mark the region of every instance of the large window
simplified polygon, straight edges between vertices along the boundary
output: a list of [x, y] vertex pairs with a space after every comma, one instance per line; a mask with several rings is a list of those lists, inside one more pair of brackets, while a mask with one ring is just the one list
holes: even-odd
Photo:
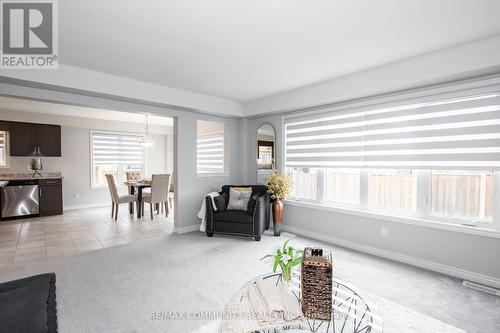
[[368, 207], [374, 209], [385, 210], [395, 212], [411, 213], [415, 212], [415, 179], [413, 170], [403, 169], [374, 169], [368, 171]]
[[0, 167], [7, 167], [8, 165], [7, 138], [7, 132], [5, 131], [0, 131]]
[[448, 171], [450, 170], [438, 171], [432, 171], [431, 186], [431, 214], [437, 217], [488, 222], [492, 222], [495, 178], [495, 173], [492, 171]]
[[199, 120], [197, 123], [197, 174], [201, 175], [220, 174], [225, 172], [225, 156], [224, 123], [204, 121]]
[[385, 103], [352, 105], [321, 110], [316, 113], [295, 114], [285, 117], [285, 168], [292, 176], [293, 181], [291, 199], [335, 206], [346, 205], [364, 210], [411, 216], [434, 220], [456, 221], [467, 224], [495, 224], [495, 202], [500, 202], [500, 191], [495, 191], [495, 179], [500, 169], [500, 86], [491, 85], [466, 92], [457, 92]]
[[293, 186], [291, 192], [291, 197], [307, 200], [315, 201], [319, 201], [318, 191], [319, 193], [319, 184], [318, 179], [320, 170], [316, 168], [295, 168], [295, 169], [289, 169], [291, 177]]
[[350, 205], [359, 205], [360, 199], [360, 169], [341, 169], [329, 168], [324, 170], [324, 201], [334, 203]]
[[107, 184], [105, 174], [114, 174], [115, 180], [119, 183], [126, 180], [126, 171], [134, 171], [143, 172], [145, 161], [145, 151], [144, 146], [140, 143], [144, 136], [131, 134], [91, 131], [91, 138], [92, 149], [91, 158], [92, 180], [92, 187], [104, 186]]

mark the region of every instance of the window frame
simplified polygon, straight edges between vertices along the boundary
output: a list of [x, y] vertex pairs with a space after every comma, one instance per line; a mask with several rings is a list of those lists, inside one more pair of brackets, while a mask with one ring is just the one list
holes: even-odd
[[[337, 201], [329, 201], [325, 199], [326, 187], [327, 170], [328, 168], [319, 169], [319, 173], [321, 173], [321, 177], [319, 178], [321, 189], [318, 193], [321, 197], [320, 203], [326, 205], [331, 205], [341, 207], [352, 208], [356, 208], [361, 207], [362, 201], [362, 193], [361, 189], [362, 187], [361, 183], [362, 175], [363, 170], [361, 169], [351, 168], [355, 170], [359, 170], [359, 187], [358, 192], [359, 194], [357, 203], [353, 203]], [[345, 170], [349, 168], [339, 168], [339, 170]]]
[[492, 218], [491, 222], [471, 219], [461, 218], [456, 218], [437, 215], [433, 215], [431, 209], [432, 211], [432, 196], [431, 192], [432, 188], [431, 179], [433, 170], [424, 170], [427, 172], [428, 182], [428, 191], [424, 201], [426, 205], [422, 207], [423, 211], [421, 212], [421, 216], [426, 218], [432, 220], [451, 223], [469, 226], [478, 227], [488, 227], [493, 226], [493, 228], [500, 230], [500, 225], [498, 219], [496, 219], [496, 213], [498, 205], [500, 205], [500, 191], [498, 191], [498, 181], [500, 181], [500, 171], [490, 170], [482, 170], [486, 172], [493, 171], [495, 179], [493, 195], [492, 200]]
[[336, 209], [345, 209], [349, 211], [358, 211], [383, 216], [389, 216], [405, 218], [418, 219], [461, 226], [500, 230], [499, 220], [500, 216], [500, 175], [500, 171], [495, 171], [495, 181], [493, 197], [493, 204], [492, 221], [471, 220], [452, 217], [433, 215], [431, 211], [431, 178], [432, 170], [428, 169], [412, 169], [414, 185], [413, 193], [414, 207], [414, 211], [394, 211], [386, 209], [371, 208], [368, 204], [368, 179], [370, 169], [360, 169], [359, 191], [360, 195], [359, 205], [324, 200], [324, 190], [326, 185], [324, 175], [326, 168], [318, 170], [317, 186], [318, 188], [318, 200], [289, 197], [286, 202], [302, 203], [317, 206], [330, 207]]
[[[94, 133], [107, 134], [119, 135], [128, 136], [137, 136], [138, 138], [142, 138], [143, 134], [136, 133], [130, 132], [121, 132], [109, 131], [103, 130], [91, 129], [89, 133], [90, 159], [89, 157], [90, 173], [90, 190], [107, 188], [107, 184], [99, 185], [95, 185], [94, 180], [95, 175], [93, 154], [94, 150], [93, 143], [93, 137]], [[142, 173], [144, 173], [147, 167], [147, 158], [148, 150], [144, 148]], [[116, 185], [119, 189], [119, 187], [125, 187], [119, 180], [120, 179], [115, 179]]]
[[[196, 177], [202, 178], [207, 177], [224, 177], [229, 176], [229, 169], [228, 167], [229, 163], [228, 159], [229, 155], [229, 144], [227, 127], [225, 122], [199, 119], [196, 120], [195, 145], [196, 172], [195, 170]], [[223, 136], [223, 166], [222, 171], [216, 172], [209, 172], [203, 173], [198, 171], [198, 128], [199, 122], [208, 122], [221, 124], [224, 129], [212, 132], [212, 134], [218, 133], [222, 132]]]
[[[328, 202], [296, 199], [292, 198], [285, 200], [286, 204], [366, 217], [378, 220], [386, 220], [425, 227], [454, 231], [490, 237], [500, 238], [500, 170], [495, 170], [495, 181], [493, 197], [492, 222], [461, 220], [431, 215], [431, 169], [412, 169], [415, 173], [415, 215], [403, 215], [397, 212], [368, 209], [368, 168], [361, 168], [360, 179], [360, 206], [349, 206]], [[491, 76], [447, 84], [408, 90], [385, 94], [344, 102], [326, 105], [312, 109], [294, 112], [284, 115], [281, 119], [283, 142], [281, 168], [286, 171], [287, 150], [286, 129], [285, 119], [302, 115], [311, 116], [324, 114], [325, 110], [338, 111], [353, 110], [359, 108], [363, 109], [371, 106], [384, 104], [391, 105], [410, 100], [414, 102], [425, 102], [434, 95], [443, 95], [452, 98], [465, 91], [470, 95], [477, 94], [494, 93], [499, 91], [497, 87], [500, 83], [500, 76]], [[317, 186], [324, 186], [322, 183]]]
[[412, 199], [412, 208], [410, 211], [400, 210], [392, 210], [389, 208], [376, 208], [370, 206], [369, 190], [370, 186], [370, 181], [369, 177], [370, 175], [370, 171], [376, 170], [378, 169], [363, 169], [366, 170], [366, 178], [363, 180], [367, 183], [364, 185], [366, 188], [366, 199], [364, 208], [371, 211], [375, 211], [383, 213], [399, 215], [408, 216], [417, 216], [417, 190], [416, 186], [417, 184], [417, 180], [416, 173], [417, 169], [379, 169], [382, 170], [410, 170], [413, 182]]
[[5, 130], [1, 130], [0, 132], [3, 132], [4, 134], [4, 157], [5, 163], [2, 165], [0, 165], [0, 169], [6, 169], [10, 168], [10, 143], [9, 138], [10, 134], [9, 131]]

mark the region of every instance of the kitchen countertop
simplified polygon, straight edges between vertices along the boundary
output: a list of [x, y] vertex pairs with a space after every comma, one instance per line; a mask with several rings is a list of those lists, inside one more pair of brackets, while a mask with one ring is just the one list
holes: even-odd
[[42, 176], [36, 175], [38, 176], [33, 177], [31, 173], [21, 173], [19, 174], [4, 174], [0, 175], [0, 181], [17, 180], [23, 180], [44, 179], [61, 179], [64, 177], [59, 173], [50, 173], [42, 174]]

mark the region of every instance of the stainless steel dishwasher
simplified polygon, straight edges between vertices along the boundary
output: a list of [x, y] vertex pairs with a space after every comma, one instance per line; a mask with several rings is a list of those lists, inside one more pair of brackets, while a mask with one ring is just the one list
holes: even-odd
[[30, 215], [35, 215], [39, 214], [39, 188], [37, 180], [10, 180], [8, 184], [5, 187], [1, 188], [1, 217], [3, 218], [16, 217]]

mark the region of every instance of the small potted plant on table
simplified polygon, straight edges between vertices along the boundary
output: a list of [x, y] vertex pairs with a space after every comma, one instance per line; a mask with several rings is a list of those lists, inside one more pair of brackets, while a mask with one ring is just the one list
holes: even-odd
[[271, 257], [274, 258], [273, 265], [273, 274], [277, 269], [279, 265], [282, 273], [282, 277], [283, 281], [287, 284], [291, 281], [293, 267], [301, 264], [303, 258], [302, 256], [303, 250], [300, 250], [288, 245], [289, 239], [282, 246], [277, 248], [274, 253], [264, 256], [261, 260]]

